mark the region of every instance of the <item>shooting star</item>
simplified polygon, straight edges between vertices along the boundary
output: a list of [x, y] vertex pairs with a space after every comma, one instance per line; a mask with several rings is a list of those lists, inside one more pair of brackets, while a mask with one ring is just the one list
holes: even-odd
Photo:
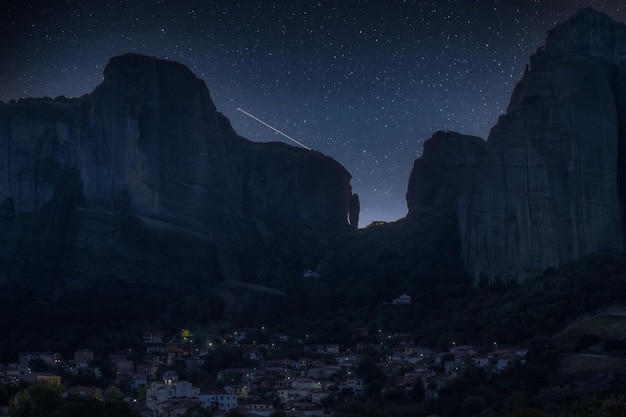
[[241, 112], [262, 124], [271, 129], [277, 133], [283, 136], [302, 147], [303, 148], [308, 150], [312, 150], [311, 149], [295, 139], [277, 129], [265, 122], [244, 110], [240, 108], [236, 109]]

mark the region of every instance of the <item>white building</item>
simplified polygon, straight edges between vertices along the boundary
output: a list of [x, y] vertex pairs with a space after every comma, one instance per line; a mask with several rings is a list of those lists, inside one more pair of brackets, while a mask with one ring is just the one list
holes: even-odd
[[349, 378], [345, 380], [345, 382], [340, 385], [340, 388], [344, 388], [349, 389], [358, 394], [362, 392], [363, 392], [364, 387], [363, 380], [359, 378]]
[[317, 404], [321, 404], [324, 399], [329, 397], [330, 396], [330, 392], [328, 391], [320, 390], [316, 390], [311, 393], [311, 402]]
[[28, 366], [32, 360], [40, 359], [44, 362], [49, 365], [58, 365], [61, 361], [61, 357], [59, 353], [55, 352], [28, 352], [24, 353], [19, 353], [19, 364], [22, 366]]
[[233, 394], [230, 394], [225, 391], [221, 391], [217, 392], [213, 392], [200, 394], [199, 398], [203, 406], [208, 409], [215, 410], [220, 410], [227, 411], [232, 409], [237, 408], [238, 404], [237, 396]]
[[159, 403], [172, 398], [199, 398], [200, 390], [187, 381], [179, 381], [177, 374], [173, 371], [164, 372], [162, 383], [156, 382], [152, 382], [146, 392], [146, 405], [153, 410], [157, 409]]
[[393, 300], [393, 304], [411, 304], [412, 300], [411, 296], [410, 296], [407, 294], [402, 294], [397, 298]]

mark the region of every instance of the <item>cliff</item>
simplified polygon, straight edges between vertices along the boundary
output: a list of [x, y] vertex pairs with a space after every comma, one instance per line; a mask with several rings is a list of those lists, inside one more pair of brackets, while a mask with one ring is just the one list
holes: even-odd
[[485, 154], [485, 140], [475, 136], [463, 135], [459, 133], [438, 131], [424, 143], [422, 156], [415, 160], [409, 181], [406, 197], [409, 213], [413, 213], [419, 209], [447, 204], [456, 205], [460, 192], [468, 178], [472, 176], [477, 162], [481, 160]]
[[104, 80], [92, 93], [76, 99], [28, 99], [0, 104], [0, 242], [7, 250], [0, 256], [1, 280], [16, 279], [45, 271], [79, 281], [87, 279], [133, 279], [175, 283], [171, 278], [185, 275], [190, 282], [239, 278], [251, 269], [251, 260], [258, 256], [272, 234], [269, 222], [303, 221], [313, 225], [347, 227], [352, 197], [349, 174], [340, 164], [323, 154], [276, 143], [253, 143], [237, 135], [226, 118], [216, 110], [205, 84], [181, 64], [133, 54], [112, 58], [104, 71]]
[[468, 270], [476, 279], [480, 277], [520, 280], [541, 273], [546, 267], [560, 265], [590, 252], [606, 250], [623, 251], [623, 153], [625, 125], [626, 81], [624, 70], [626, 51], [626, 26], [614, 22], [607, 16], [592, 9], [582, 9], [566, 22], [549, 31], [545, 45], [532, 56], [527, 70], [515, 88], [506, 112], [492, 129], [488, 137], [485, 156], [478, 162], [474, 176], [459, 190], [457, 206], [463, 256]]

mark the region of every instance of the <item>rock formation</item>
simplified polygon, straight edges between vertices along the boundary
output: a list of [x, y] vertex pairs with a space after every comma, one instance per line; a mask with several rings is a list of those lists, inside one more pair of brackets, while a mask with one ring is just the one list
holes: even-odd
[[206, 86], [183, 65], [133, 53], [111, 59], [104, 72], [104, 80], [91, 94], [75, 99], [27, 99], [0, 104], [0, 241], [6, 250], [0, 256], [0, 281], [49, 272], [70, 279], [123, 279], [167, 281], [183, 275], [191, 281], [240, 278], [272, 232], [266, 221], [302, 221], [315, 225], [347, 226], [352, 198], [349, 173], [339, 164], [323, 154], [276, 143], [253, 143], [237, 135], [226, 118], [216, 110]]
[[454, 132], [449, 132], [438, 131], [424, 143], [422, 156], [415, 160], [409, 181], [406, 197], [410, 214], [420, 209], [445, 204], [451, 204], [456, 205], [460, 191], [463, 185], [472, 174], [476, 164], [485, 154], [485, 141], [479, 137], [464, 135]]
[[[616, 23], [607, 16], [592, 9], [582, 9], [574, 16], [549, 32], [545, 45], [534, 54], [522, 79], [516, 86], [506, 112], [491, 131], [487, 141], [486, 155], [478, 164], [475, 177], [464, 186], [459, 194], [457, 207], [462, 245], [462, 255], [472, 276], [520, 280], [538, 274], [548, 266], [557, 266], [595, 250], [623, 250], [624, 232], [622, 223], [623, 211], [623, 149], [625, 141], [626, 80], [624, 70], [626, 62], [626, 25]], [[432, 194], [432, 183], [423, 187], [422, 194]]]

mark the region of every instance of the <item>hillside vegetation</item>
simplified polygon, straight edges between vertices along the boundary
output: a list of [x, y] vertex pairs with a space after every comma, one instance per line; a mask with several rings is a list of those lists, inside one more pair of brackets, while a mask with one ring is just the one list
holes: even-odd
[[[550, 268], [537, 277], [518, 284], [510, 282], [472, 282], [460, 261], [455, 212], [443, 208], [425, 211], [393, 223], [373, 225], [360, 231], [346, 228], [321, 230], [295, 225], [284, 227], [264, 256], [255, 278], [244, 282], [227, 281], [211, 287], [195, 282], [175, 290], [132, 282], [101, 283], [67, 289], [59, 278], [48, 280], [44, 274], [35, 281], [4, 286], [0, 292], [0, 331], [5, 335], [0, 342], [0, 363], [10, 361], [18, 352], [45, 348], [67, 355], [86, 346], [104, 355], [122, 346], [141, 348], [140, 333], [150, 327], [174, 333], [183, 327], [216, 333], [237, 326], [263, 326], [314, 342], [346, 343], [355, 327], [367, 328], [370, 334], [400, 334], [422, 345], [446, 352], [453, 343], [475, 345], [485, 350], [494, 344], [528, 347], [527, 365], [495, 375], [485, 375], [483, 370], [470, 367], [429, 406], [443, 415], [469, 416], [514, 415], [519, 417], [565, 415], [568, 406], [594, 394], [620, 393], [626, 391], [626, 309], [626, 258], [620, 253], [595, 253], [558, 268]], [[407, 396], [372, 396], [372, 412], [394, 409], [396, 415], [410, 415], [415, 409]], [[391, 304], [402, 294], [411, 295], [411, 305]], [[520, 409], [534, 410], [535, 414], [513, 414]], [[361, 404], [352, 410], [359, 415], [365, 405]], [[597, 402], [610, 405], [603, 395]], [[620, 396], [617, 401], [622, 407], [624, 402]]]

